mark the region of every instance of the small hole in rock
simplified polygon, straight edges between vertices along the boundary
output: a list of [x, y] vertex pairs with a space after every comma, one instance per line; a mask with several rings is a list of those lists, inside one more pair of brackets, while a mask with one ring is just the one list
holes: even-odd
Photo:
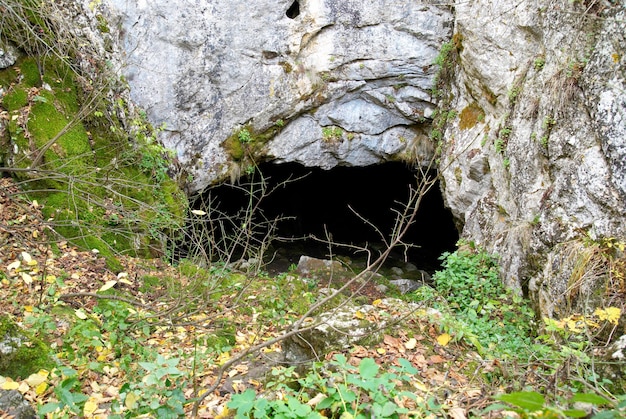
[[298, 0], [295, 0], [291, 5], [286, 12], [286, 16], [291, 19], [295, 19], [300, 13], [300, 6]]

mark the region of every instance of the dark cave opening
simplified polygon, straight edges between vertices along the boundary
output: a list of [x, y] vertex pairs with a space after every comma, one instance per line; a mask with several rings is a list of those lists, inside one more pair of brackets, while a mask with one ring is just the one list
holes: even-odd
[[291, 19], [294, 19], [299, 16], [300, 12], [300, 8], [299, 1], [295, 0], [291, 5], [286, 12], [286, 16]]
[[[194, 208], [206, 210], [206, 202], [212, 202], [213, 209], [234, 217], [245, 212], [244, 208], [251, 202], [256, 202], [256, 198], [250, 199], [251, 184], [264, 180], [268, 194], [261, 199], [255, 218], [256, 222], [286, 217], [277, 223], [277, 228], [273, 235], [283, 239], [274, 241], [272, 251], [286, 255], [290, 263], [297, 263], [299, 256], [304, 255], [321, 258], [328, 257], [330, 252], [328, 245], [310, 237], [314, 236], [323, 240], [329, 235], [334, 243], [352, 244], [358, 246], [368, 245], [372, 249], [382, 249], [381, 237], [366, 220], [387, 236], [392, 231], [395, 221], [395, 213], [408, 198], [411, 186], [416, 187], [418, 172], [403, 163], [392, 163], [363, 167], [339, 167], [329, 170], [305, 167], [296, 163], [276, 164], [270, 162], [259, 165], [254, 175], [245, 176], [234, 185], [224, 184], [213, 187], [204, 192], [194, 204]], [[443, 252], [453, 250], [459, 237], [450, 211], [444, 205], [438, 182], [423, 198], [415, 221], [403, 241], [416, 246], [405, 251], [399, 249], [393, 252], [392, 258], [403, 259], [426, 271], [432, 271], [439, 268], [439, 257]], [[332, 246], [333, 255], [354, 255], [354, 251], [340, 246]]]

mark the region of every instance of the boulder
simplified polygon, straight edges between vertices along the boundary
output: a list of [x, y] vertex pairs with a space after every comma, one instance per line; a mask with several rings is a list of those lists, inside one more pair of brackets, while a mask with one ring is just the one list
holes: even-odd
[[38, 417], [34, 409], [27, 400], [25, 400], [22, 394], [16, 390], [4, 390], [0, 389], [0, 413], [4, 418], [6, 414], [9, 418], [20, 419], [35, 419]]
[[[542, 316], [565, 315], [568, 310], [581, 312], [586, 301], [596, 302], [595, 290], [603, 287], [609, 276], [598, 272], [599, 259], [572, 271], [578, 254], [571, 249], [590, 249], [607, 239], [626, 240], [626, 104], [623, 93], [626, 86], [626, 60], [623, 55], [624, 39], [615, 42], [614, 34], [626, 31], [624, 5], [602, 5], [592, 10], [577, 2], [558, 1], [559, 7], [539, 8], [528, 2], [511, 7], [508, 3], [479, 0], [455, 5], [455, 30], [447, 75], [451, 88], [442, 99], [441, 107], [456, 111], [451, 115], [446, 113], [441, 171], [444, 181], [444, 198], [462, 229], [462, 236], [499, 255], [503, 277], [510, 288], [529, 294]], [[584, 276], [584, 286], [571, 288]], [[596, 286], [586, 280], [592, 276]], [[581, 268], [590, 272], [581, 276]]]
[[191, 188], [194, 192], [239, 172], [254, 161], [271, 159], [277, 162], [294, 162], [327, 169], [337, 165], [360, 166], [407, 158], [428, 162], [434, 150], [427, 137], [428, 117], [435, 108], [430, 91], [436, 71], [433, 61], [441, 45], [451, 34], [453, 16], [450, 7], [437, 5], [427, 1], [378, 0], [320, 1], [300, 1], [297, 14], [291, 8], [293, 0], [261, 0], [252, 4], [243, 0], [219, 0], [201, 4], [183, 1], [157, 0], [146, 2], [129, 2], [125, 0], [104, 0], [102, 4], [125, 49], [124, 71], [135, 101], [146, 110], [151, 121], [157, 126], [166, 125], [161, 138], [169, 148], [176, 150], [180, 163], [193, 177]]
[[[332, 350], [345, 350], [356, 344], [372, 345], [382, 340], [386, 326], [394, 324], [402, 316], [417, 310], [418, 304], [405, 302], [401, 300], [387, 298], [382, 300], [376, 305], [356, 305], [350, 300], [339, 306], [318, 316], [313, 321], [320, 323], [312, 329], [293, 336], [283, 341], [282, 347], [286, 362], [296, 365], [324, 359], [325, 355]], [[382, 310], [387, 313], [381, 315]], [[397, 324], [400, 328], [402, 324]]]

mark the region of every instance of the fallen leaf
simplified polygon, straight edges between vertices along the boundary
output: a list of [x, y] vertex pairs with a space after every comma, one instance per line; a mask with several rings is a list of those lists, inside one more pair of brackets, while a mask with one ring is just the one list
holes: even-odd
[[382, 302], [382, 300], [381, 299], [377, 299], [372, 302], [372, 305], [376, 307], [380, 305]]
[[40, 395], [46, 392], [48, 385], [46, 382], [42, 382], [35, 387], [35, 391], [37, 395]]
[[199, 210], [191, 210], [191, 213], [195, 215], [202, 216], [206, 215], [207, 213], [205, 211]]
[[98, 408], [98, 403], [97, 405], [96, 401], [91, 398], [90, 399], [86, 401], [83, 410], [84, 415], [87, 417], [91, 417]]
[[429, 363], [434, 364], [447, 362], [447, 360], [441, 356], [439, 355], [433, 355], [428, 358]]
[[110, 280], [108, 281], [97, 291], [101, 292], [105, 291], [113, 287], [117, 284], [118, 281], [116, 280]]
[[409, 350], [415, 349], [415, 348], [417, 344], [417, 340], [414, 338], [412, 338], [404, 344], [405, 348]]
[[4, 390], [14, 390], [19, 388], [19, 383], [18, 383], [14, 381], [7, 381], [3, 383], [2, 384], [0, 387], [1, 388]]
[[126, 407], [131, 410], [135, 409], [135, 408], [137, 404], [138, 396], [134, 394], [136, 393], [130, 392], [126, 395], [125, 401], [125, 403], [124, 401]]
[[437, 341], [441, 346], [445, 346], [450, 342], [451, 338], [451, 336], [447, 333], [443, 333], [437, 337]]
[[312, 407], [315, 406], [327, 397], [328, 396], [322, 393], [318, 393], [317, 395], [307, 402], [308, 405]]
[[380, 348], [380, 347], [376, 349], [376, 351], [377, 353], [382, 355], [386, 353], [387, 352], [384, 348]]
[[11, 263], [7, 266], [7, 271], [11, 271], [12, 270], [17, 269], [20, 267], [21, 263], [19, 260], [17, 260]]
[[27, 285], [28, 285], [32, 284], [33, 280], [31, 276], [28, 274], [24, 272], [21, 273], [22, 279]]
[[29, 263], [32, 261], [32, 258], [29, 253], [25, 252], [21, 252], [21, 254], [20, 255], [23, 261], [28, 264]]
[[30, 387], [27, 382], [24, 381], [20, 383], [18, 387], [18, 391], [23, 394], [27, 393], [30, 389]]
[[362, 311], [358, 310], [357, 310], [354, 315], [354, 317], [360, 320], [366, 319], [364, 318], [366, 317], [365, 315]]
[[76, 316], [80, 319], [83, 320], [87, 319], [87, 315], [85, 313], [82, 309], [76, 309], [75, 312]]
[[44, 382], [45, 382], [48, 376], [49, 372], [45, 370], [41, 370], [37, 373], [32, 374], [25, 380], [30, 386], [35, 387]]
[[448, 410], [448, 415], [453, 419], [466, 419], [466, 415], [464, 409], [460, 407], [455, 407]]

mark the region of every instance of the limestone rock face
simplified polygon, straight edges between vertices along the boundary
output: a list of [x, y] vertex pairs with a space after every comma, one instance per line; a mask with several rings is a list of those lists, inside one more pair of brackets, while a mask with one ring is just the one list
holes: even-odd
[[[500, 254], [504, 275], [509, 286], [526, 289], [544, 315], [558, 315], [561, 308], [576, 305], [576, 294], [586, 288], [588, 298], [606, 273], [606, 269], [589, 263], [592, 259], [583, 240], [591, 239], [597, 243], [607, 239], [623, 240], [626, 236], [626, 75], [624, 7], [598, 1], [591, 9], [563, 0], [543, 9], [530, 2], [512, 3], [479, 1], [456, 4], [454, 41], [458, 52], [450, 96], [443, 98], [442, 106], [457, 111], [458, 116], [448, 121], [442, 163], [446, 201], [463, 227], [463, 235]], [[581, 263], [585, 264], [587, 275], [581, 275]]]
[[[181, 164], [193, 177], [191, 190], [199, 190], [254, 162], [269, 160], [329, 168], [339, 165], [363, 166], [394, 159], [407, 158], [427, 161], [433, 153], [423, 126], [434, 107], [429, 93], [436, 70], [433, 61], [441, 45], [451, 35], [453, 18], [449, 7], [430, 5], [428, 1], [378, 0], [298, 0], [259, 1], [252, 3], [243, 0], [185, 1], [158, 0], [148, 1], [105, 0], [111, 14], [110, 20], [117, 26], [126, 52], [125, 72], [135, 101], [147, 111], [150, 119], [158, 125], [166, 123], [162, 138], [166, 146], [176, 150]], [[250, 144], [231, 144], [243, 128], [251, 134]]]

